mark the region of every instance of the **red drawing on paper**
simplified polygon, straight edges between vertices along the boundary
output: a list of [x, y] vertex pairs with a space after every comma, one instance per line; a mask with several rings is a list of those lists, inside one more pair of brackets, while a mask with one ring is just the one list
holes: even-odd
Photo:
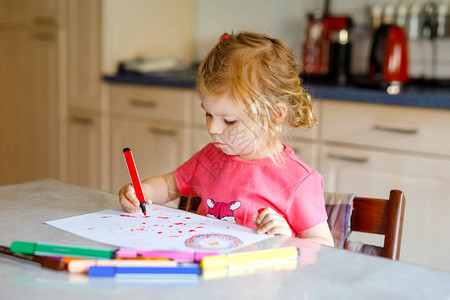
[[132, 215], [120, 214], [121, 217], [138, 218], [137, 217]]
[[[185, 241], [193, 236], [217, 232], [221, 234], [226, 234], [239, 237], [249, 243], [261, 240], [260, 236], [255, 234], [248, 229], [248, 232], [238, 228], [237, 225], [224, 223], [213, 219], [188, 213], [157, 205], [147, 208], [151, 212], [145, 220], [140, 213], [132, 214], [121, 211], [109, 210], [77, 216], [59, 220], [46, 222], [49, 224], [56, 227], [93, 240], [112, 245], [122, 247], [146, 249], [159, 250], [175, 249], [182, 250], [187, 248]], [[218, 250], [221, 245], [218, 240], [209, 238], [203, 242]]]

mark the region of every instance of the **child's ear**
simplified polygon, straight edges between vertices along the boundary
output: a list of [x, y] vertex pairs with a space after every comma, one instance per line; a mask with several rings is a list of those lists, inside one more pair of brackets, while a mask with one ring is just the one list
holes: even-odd
[[280, 123], [286, 118], [287, 114], [287, 108], [286, 104], [285, 104], [281, 102], [277, 102], [276, 105], [275, 120], [279, 123]]

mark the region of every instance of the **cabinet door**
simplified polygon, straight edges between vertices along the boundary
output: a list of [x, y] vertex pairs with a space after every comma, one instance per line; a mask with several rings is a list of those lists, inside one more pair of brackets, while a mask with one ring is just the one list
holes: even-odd
[[25, 25], [50, 26], [56, 26], [61, 20], [59, 15], [64, 8], [67, 0], [0, 0], [0, 23], [5, 23], [11, 25], [20, 25], [27, 24]]
[[58, 66], [59, 54], [58, 34], [52, 31], [37, 31], [25, 29], [0, 29], [0, 130], [1, 146], [0, 155], [2, 162], [0, 180], [1, 184], [15, 183], [48, 177], [59, 178], [59, 107], [59, 83], [61, 79]]
[[35, 162], [35, 174], [36, 178], [42, 178], [46, 177], [59, 178], [60, 154], [59, 148], [60, 144], [59, 136], [60, 130], [60, 105], [61, 85], [59, 84], [63, 77], [59, 71], [59, 54], [58, 33], [54, 31], [31, 31], [31, 64], [29, 70], [32, 79], [30, 82], [31, 89], [30, 98], [33, 111], [33, 139], [35, 147], [33, 151]]
[[[450, 179], [450, 161], [432, 158], [412, 156], [340, 147], [324, 146], [321, 148], [320, 163], [320, 170], [324, 178], [325, 190], [330, 191], [355, 193], [360, 196], [387, 198], [391, 189], [399, 189], [405, 193], [406, 201], [400, 260], [448, 271], [450, 270], [450, 258], [447, 254], [450, 247], [450, 242], [448, 238], [448, 228], [450, 228], [450, 219], [448, 214], [450, 210], [450, 187], [448, 183]], [[372, 235], [364, 241], [382, 245], [382, 240], [376, 235]], [[352, 239], [361, 238], [361, 234], [357, 235], [352, 234]]]
[[200, 150], [209, 143], [211, 143], [212, 139], [208, 132], [207, 132], [206, 128], [202, 129], [196, 127], [193, 131], [193, 149], [192, 154], [194, 154]]
[[100, 189], [104, 188], [102, 185], [102, 157], [105, 153], [102, 143], [101, 117], [87, 113], [79, 113], [75, 112], [70, 114], [69, 119], [69, 182], [73, 184], [79, 185], [92, 188]]
[[30, 76], [29, 72], [30, 58], [31, 39], [28, 31], [23, 29], [18, 30], [10, 29], [0, 29], [0, 140], [0, 184], [10, 184], [34, 179], [33, 168], [34, 161], [33, 156], [33, 135], [32, 128], [33, 112], [30, 99], [30, 92], [23, 87], [29, 87], [30, 83]]
[[69, 91], [69, 106], [97, 110], [104, 110], [106, 105], [102, 101], [100, 94], [101, 90], [101, 0], [78, 0], [69, 2], [68, 29], [68, 41], [69, 83], [68, 87]]
[[0, 23], [12, 24], [14, 25], [30, 23], [31, 18], [32, 14], [32, 0], [0, 0]]
[[288, 146], [292, 148], [295, 153], [299, 158], [301, 160], [307, 164], [312, 168], [317, 169], [318, 165], [318, 145], [315, 144], [296, 141], [290, 141], [286, 143]]
[[182, 162], [183, 154], [186, 152], [184, 138], [184, 129], [179, 127], [148, 122], [137, 122], [126, 120], [112, 120], [111, 151], [112, 179], [112, 192], [115, 193], [124, 185], [130, 182], [129, 174], [124, 161], [122, 148], [129, 147], [132, 151], [141, 181], [152, 176], [164, 174], [175, 170]]

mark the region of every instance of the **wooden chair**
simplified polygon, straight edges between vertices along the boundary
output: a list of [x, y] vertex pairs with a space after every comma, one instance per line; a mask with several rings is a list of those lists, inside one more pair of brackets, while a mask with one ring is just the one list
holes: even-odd
[[382, 234], [385, 236], [382, 256], [388, 258], [395, 260], [399, 259], [405, 204], [405, 198], [403, 192], [398, 190], [391, 190], [390, 193], [389, 199], [380, 199], [359, 197], [355, 197], [353, 201], [353, 210], [351, 220], [351, 230], [354, 231], [369, 233]]
[[[389, 199], [382, 199], [359, 197], [355, 197], [353, 201], [352, 214], [350, 222], [351, 224], [351, 231], [355, 231], [368, 233], [381, 234], [385, 236], [382, 256], [388, 258], [395, 260], [399, 260], [405, 203], [405, 198], [403, 192], [398, 190], [391, 190]], [[190, 198], [182, 196], [179, 203], [179, 208], [191, 212], [196, 212], [201, 200], [200, 198]]]
[[181, 196], [180, 199], [178, 207], [179, 209], [184, 210], [190, 212], [196, 213], [199, 205], [201, 201], [201, 198], [199, 197], [192, 198], [190, 197]]

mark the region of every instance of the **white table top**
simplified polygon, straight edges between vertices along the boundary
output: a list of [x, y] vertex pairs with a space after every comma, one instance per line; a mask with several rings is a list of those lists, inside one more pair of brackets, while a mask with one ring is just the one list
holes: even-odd
[[[0, 256], [0, 299], [45, 299], [61, 298], [66, 299], [94, 298], [123, 299], [128, 296], [136, 297], [145, 296], [157, 299], [333, 299], [450, 299], [450, 273], [430, 269], [401, 262], [396, 262], [380, 257], [373, 257], [324, 246], [294, 238], [275, 237], [250, 246], [252, 250], [289, 246], [296, 246], [301, 250], [300, 263], [295, 269], [256, 272], [252, 274], [214, 278], [199, 277], [199, 280], [181, 283], [173, 282], [160, 283], [134, 280], [126, 282], [121, 282], [111, 278], [90, 278], [85, 275], [73, 274], [63, 271], [48, 270], [36, 265]], [[22, 184], [6, 186], [0, 186], [0, 245], [9, 246], [13, 240], [31, 241], [50, 244], [61, 244], [110, 249], [115, 248], [88, 240], [44, 224], [47, 221], [118, 207], [117, 196], [95, 190], [67, 184], [53, 180], [41, 180]]]

